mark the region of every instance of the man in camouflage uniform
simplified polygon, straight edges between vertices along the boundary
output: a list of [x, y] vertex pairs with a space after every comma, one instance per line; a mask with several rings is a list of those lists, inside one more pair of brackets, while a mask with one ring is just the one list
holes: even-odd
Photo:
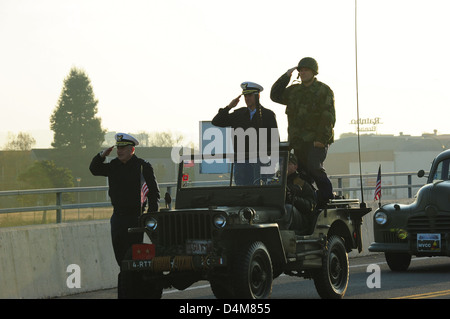
[[294, 154], [290, 153], [289, 155], [288, 168], [288, 172], [286, 188], [286, 210], [288, 213], [290, 220], [288, 220], [289, 229], [295, 230], [300, 233], [303, 233], [309, 229], [312, 223], [313, 213], [316, 202], [315, 194], [312, 186], [306, 181], [304, 176], [297, 171], [298, 167], [298, 160]]
[[[318, 190], [318, 206], [323, 207], [328, 200], [333, 198], [332, 185], [325, 172], [323, 165], [329, 145], [334, 142], [334, 136], [335, 112], [333, 91], [325, 84], [315, 79], [318, 72], [318, 63], [312, 58], [308, 57], [300, 60], [298, 66], [290, 69], [275, 82], [271, 90], [271, 98], [274, 102], [286, 105], [286, 112], [288, 120], [288, 137], [290, 145], [298, 159], [300, 168], [304, 170], [316, 183]], [[302, 83], [295, 83], [288, 87], [292, 73], [297, 68]]]

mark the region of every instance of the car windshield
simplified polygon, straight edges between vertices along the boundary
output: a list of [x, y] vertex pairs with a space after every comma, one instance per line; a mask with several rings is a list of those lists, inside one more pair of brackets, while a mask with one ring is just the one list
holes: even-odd
[[274, 156], [264, 159], [256, 157], [246, 156], [246, 159], [237, 158], [232, 154], [222, 154], [224, 155], [204, 156], [200, 159], [193, 157], [181, 157], [182, 164], [180, 168], [181, 188], [214, 187], [226, 187], [253, 186], [270, 187], [282, 185], [286, 170], [287, 169], [283, 166], [286, 161], [278, 156]]
[[446, 159], [442, 161], [437, 165], [436, 171], [433, 177], [433, 181], [440, 180], [450, 180], [449, 171], [449, 169], [450, 159]]

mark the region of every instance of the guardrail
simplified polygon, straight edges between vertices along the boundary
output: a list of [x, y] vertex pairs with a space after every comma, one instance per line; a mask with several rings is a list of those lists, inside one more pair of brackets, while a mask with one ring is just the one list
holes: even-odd
[[[422, 187], [425, 183], [419, 184], [412, 184], [412, 177], [417, 176], [417, 172], [401, 172], [397, 173], [381, 173], [383, 182], [383, 177], [392, 176], [396, 177], [407, 176], [407, 184], [391, 185], [382, 185], [382, 189], [402, 189], [406, 188], [408, 190], [408, 194], [407, 198], [413, 198], [413, 188], [418, 188]], [[332, 189], [341, 196], [343, 192], [350, 191], [361, 191], [361, 186], [353, 187], [343, 187], [343, 180], [353, 178], [359, 181], [360, 175], [358, 174], [346, 174], [344, 175], [332, 175], [328, 176], [330, 180], [337, 179], [337, 186]], [[377, 178], [377, 174], [376, 173], [372, 174], [363, 174], [362, 177], [365, 178]], [[429, 172], [425, 172], [426, 176]], [[368, 190], [367, 186], [364, 190]], [[373, 184], [373, 191], [375, 187]]]
[[[50, 194], [54, 193], [56, 197], [55, 205], [26, 207], [6, 208], [0, 209], [0, 214], [39, 211], [52, 210], [56, 210], [56, 223], [62, 223], [62, 210], [67, 209], [107, 207], [112, 207], [111, 202], [80, 203], [64, 204], [62, 195], [65, 193], [74, 193], [100, 191], [108, 192], [108, 186], [97, 186], [95, 187], [82, 187], [64, 188], [42, 189], [22, 190], [0, 191], [0, 197], [5, 196], [16, 196], [38, 194]], [[416, 175], [416, 172], [404, 172], [400, 173], [383, 173], [381, 178], [388, 176], [407, 176], [407, 183], [398, 185], [382, 185], [382, 189], [397, 189], [406, 188], [408, 191], [408, 198], [412, 198], [413, 194], [413, 188], [417, 188], [423, 186], [423, 184], [412, 184], [412, 176]], [[333, 188], [336, 193], [341, 195], [345, 192], [355, 191], [359, 192], [361, 189], [359, 186], [355, 187], [343, 187], [343, 180], [358, 179], [359, 183], [360, 174], [346, 174], [344, 175], [329, 175], [330, 180], [336, 180], [338, 186]], [[172, 195], [172, 188], [176, 187], [176, 183], [158, 183], [161, 190], [165, 188], [167, 192]], [[377, 174], [364, 174], [362, 178], [368, 178], [377, 177]], [[362, 190], [370, 190], [367, 187]]]
[[[55, 205], [39, 206], [24, 207], [6, 208], [0, 209], [0, 214], [24, 212], [42, 211], [49, 210], [56, 210], [56, 223], [62, 223], [62, 211], [65, 209], [90, 208], [105, 207], [112, 207], [110, 200], [106, 202], [85, 203], [63, 204], [62, 197], [63, 193], [75, 193], [99, 191], [103, 191], [107, 192], [109, 188], [108, 186], [95, 186], [93, 187], [81, 187], [63, 188], [41, 189], [22, 190], [0, 191], [0, 197], [5, 196], [15, 196], [39, 194], [50, 194], [54, 193], [56, 196], [56, 201]], [[160, 189], [166, 188], [170, 195], [171, 193], [171, 189], [176, 186], [176, 183], [159, 183]]]

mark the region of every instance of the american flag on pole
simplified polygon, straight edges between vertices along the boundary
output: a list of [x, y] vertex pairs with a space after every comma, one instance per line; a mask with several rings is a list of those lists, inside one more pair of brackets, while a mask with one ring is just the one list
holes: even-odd
[[381, 164], [379, 167], [377, 179], [376, 184], [375, 192], [374, 197], [374, 201], [382, 199], [381, 198]]
[[147, 195], [149, 191], [148, 185], [147, 184], [143, 175], [143, 167], [141, 164], [141, 173], [140, 177], [141, 185], [141, 211], [143, 210], [147, 201]]
[[147, 185], [145, 181], [144, 181], [141, 187], [141, 208], [147, 200], [147, 195], [149, 190]]

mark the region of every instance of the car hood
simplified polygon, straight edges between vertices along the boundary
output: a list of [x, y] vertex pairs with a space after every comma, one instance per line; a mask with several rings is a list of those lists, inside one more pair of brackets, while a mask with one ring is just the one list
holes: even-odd
[[427, 184], [420, 189], [417, 194], [416, 201], [411, 205], [416, 204], [417, 208], [423, 210], [426, 206], [431, 205], [435, 206], [438, 210], [443, 211], [450, 211], [450, 181], [436, 181], [432, 183]]

